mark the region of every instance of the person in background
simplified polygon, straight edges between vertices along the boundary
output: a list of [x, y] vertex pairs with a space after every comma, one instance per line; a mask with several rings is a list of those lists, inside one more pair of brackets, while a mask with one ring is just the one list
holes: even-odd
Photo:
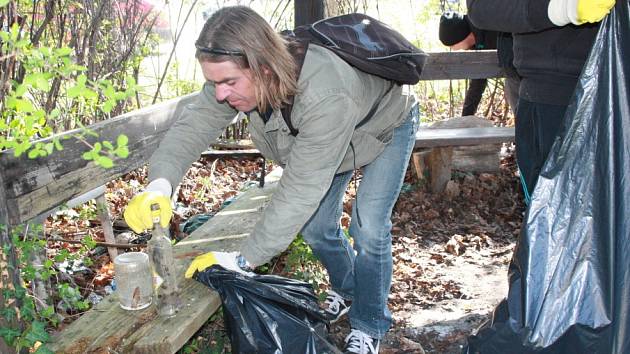
[[[480, 50], [497, 49], [498, 54], [499, 64], [503, 69], [506, 77], [504, 87], [505, 97], [510, 107], [514, 112], [518, 98], [519, 77], [512, 63], [512, 41], [511, 34], [493, 31], [482, 30], [477, 28], [471, 24], [467, 16], [454, 12], [446, 12], [440, 17], [439, 30], [439, 38], [441, 42], [452, 50]], [[487, 85], [487, 79], [471, 79], [468, 89], [465, 96], [462, 112], [462, 116], [475, 115], [485, 89]]]
[[[206, 22], [196, 42], [196, 54], [206, 81], [196, 101], [185, 108], [180, 119], [170, 128], [149, 162], [149, 183], [146, 190], [133, 198], [124, 212], [125, 219], [135, 232], [151, 228], [151, 205], [157, 203], [161, 205], [163, 225], [167, 225], [171, 215], [169, 197], [189, 167], [222, 132], [239, 111], [249, 115], [249, 131], [253, 141], [262, 154], [283, 167], [283, 174], [262, 217], [238, 252], [213, 252], [197, 257], [189, 267], [186, 276], [215, 264], [242, 273], [265, 263], [288, 247], [299, 232], [326, 268], [332, 289], [328, 294], [325, 307], [333, 322], [348, 312], [351, 328], [344, 349], [346, 353], [378, 353], [380, 341], [393, 321], [387, 306], [392, 274], [391, 214], [401, 188], [418, 127], [418, 104], [408, 88], [358, 70], [324, 47], [312, 44], [308, 48], [301, 71], [290, 53], [288, 43], [256, 12], [245, 6], [219, 8]], [[362, 176], [353, 208], [349, 232], [355, 243], [351, 246], [340, 225], [344, 194], [355, 169], [361, 169]], [[289, 102], [293, 96], [292, 122], [299, 132], [294, 136], [281, 116], [281, 108]], [[377, 107], [373, 117], [363, 122], [372, 107]]]
[[565, 112], [573, 94], [579, 77], [598, 30], [600, 21], [615, 4], [615, 0], [546, 0], [535, 2], [528, 0], [467, 0], [468, 17], [474, 26], [486, 30], [509, 32], [513, 34], [514, 64], [521, 78], [516, 116], [515, 138], [517, 162], [520, 170], [521, 180], [527, 203], [535, 186], [539, 174], [555, 139], [561, 134]]

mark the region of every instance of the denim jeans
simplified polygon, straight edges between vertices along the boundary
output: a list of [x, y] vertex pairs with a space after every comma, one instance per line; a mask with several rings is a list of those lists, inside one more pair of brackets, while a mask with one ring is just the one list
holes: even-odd
[[357, 191], [357, 197], [352, 209], [352, 219], [349, 231], [354, 241], [354, 250], [341, 230], [340, 219], [342, 212], [344, 194], [353, 172], [349, 171], [335, 176], [329, 189], [315, 213], [300, 232], [327, 270], [332, 288], [344, 298], [353, 300], [349, 316], [352, 328], [360, 330], [375, 338], [382, 338], [391, 325], [392, 319], [387, 304], [391, 284], [392, 270], [391, 235], [391, 213], [399, 194], [415, 139], [419, 119], [418, 106], [414, 105], [406, 121], [393, 131], [392, 140], [375, 160], [362, 168], [363, 177]]

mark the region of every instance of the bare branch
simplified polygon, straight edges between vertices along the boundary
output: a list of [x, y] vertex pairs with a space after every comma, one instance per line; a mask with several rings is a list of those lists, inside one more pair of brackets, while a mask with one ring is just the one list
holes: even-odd
[[[48, 25], [50, 24], [54, 17], [55, 5], [55, 0], [49, 0], [44, 4], [45, 16], [41, 24], [39, 27], [31, 37], [31, 43], [36, 46], [39, 42], [43, 33]], [[34, 26], [35, 21], [32, 21], [32, 25]], [[35, 16], [35, 11], [33, 11], [33, 16]], [[33, 8], [35, 9], [35, 5]]]
[[164, 70], [160, 79], [157, 86], [152, 102], [154, 105], [159, 95], [161, 87], [163, 83], [168, 72], [169, 66], [172, 59], [174, 55], [180, 38], [184, 27], [188, 21], [189, 18], [198, 1], [199, 0], [195, 0], [190, 7], [186, 16], [180, 28], [175, 37], [174, 43], [166, 63]]

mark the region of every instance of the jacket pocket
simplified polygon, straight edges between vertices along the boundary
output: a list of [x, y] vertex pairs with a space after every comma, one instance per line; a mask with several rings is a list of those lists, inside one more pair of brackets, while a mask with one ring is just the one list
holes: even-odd
[[283, 166], [287, 163], [289, 154], [294, 141], [294, 137], [290, 135], [290, 131], [282, 119], [280, 115], [274, 112], [274, 114], [264, 127], [265, 140], [273, 151], [273, 157], [276, 162]]
[[279, 157], [284, 165], [287, 161], [292, 147], [295, 140], [295, 137], [291, 135], [289, 128], [283, 120], [280, 118], [276, 121], [278, 121], [278, 129], [274, 132], [276, 141], [276, 146]]

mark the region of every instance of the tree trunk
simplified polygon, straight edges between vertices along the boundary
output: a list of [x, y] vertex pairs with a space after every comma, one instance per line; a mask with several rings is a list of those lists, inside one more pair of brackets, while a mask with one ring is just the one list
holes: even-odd
[[295, 0], [295, 12], [294, 16], [295, 20], [295, 27], [302, 25], [310, 24], [316, 21], [324, 18], [324, 11], [325, 7], [324, 0]]

